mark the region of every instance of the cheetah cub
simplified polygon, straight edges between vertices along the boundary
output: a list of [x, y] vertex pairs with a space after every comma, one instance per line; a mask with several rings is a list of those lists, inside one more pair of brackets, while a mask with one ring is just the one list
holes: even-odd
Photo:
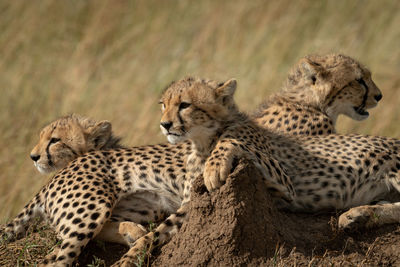
[[[293, 186], [289, 178], [285, 173], [279, 162], [270, 156], [270, 147], [263, 130], [247, 119], [246, 115], [238, 111], [236, 104], [233, 100], [233, 96], [236, 89], [236, 80], [231, 80], [221, 83], [189, 77], [173, 83], [164, 90], [160, 101], [162, 108], [162, 115], [160, 127], [169, 142], [174, 144], [187, 140], [191, 141], [191, 153], [185, 162], [186, 178], [190, 183], [186, 184], [187, 188], [182, 204], [177, 213], [172, 215], [152, 232], [137, 240], [133, 246], [119, 264], [124, 264], [137, 257], [145, 249], [152, 249], [151, 243], [164, 243], [173, 235], [184, 221], [187, 210], [187, 203], [190, 199], [191, 182], [199, 175], [203, 175], [207, 188], [211, 190], [220, 186], [230, 173], [234, 160], [243, 157], [251, 159], [264, 175], [263, 179], [272, 192], [276, 194], [276, 199], [290, 202], [294, 194]], [[248, 142], [249, 135], [256, 142]]]
[[[235, 158], [247, 157], [253, 160], [258, 168], [266, 175], [265, 180], [269, 179], [274, 190], [281, 192], [287, 197], [294, 192], [289, 179], [284, 175], [279, 163], [268, 157], [270, 153], [270, 147], [262, 135], [263, 131], [249, 121], [246, 115], [239, 112], [233, 98], [236, 87], [236, 80], [232, 79], [224, 83], [218, 84], [214, 81], [201, 80], [189, 77], [173, 84], [166, 89], [161, 98], [163, 113], [160, 125], [162, 131], [170, 143], [176, 143], [189, 139], [192, 144], [192, 153], [187, 160], [186, 169], [191, 180], [203, 173], [207, 189], [218, 188], [222, 181], [228, 176]], [[257, 141], [253, 143], [246, 142], [246, 137], [250, 133]]]
[[[44, 127], [39, 134], [39, 141], [31, 151], [30, 156], [39, 172], [45, 174], [62, 169], [70, 162], [88, 152], [93, 151], [124, 148], [120, 143], [121, 138], [115, 135], [112, 131], [112, 126], [110, 122], [106, 121], [98, 121], [76, 114], [71, 114], [57, 119]], [[105, 225], [102, 230], [96, 237], [96, 239], [112, 242], [120, 243], [126, 245], [146, 233], [147, 231], [142, 225], [130, 222], [128, 219], [138, 217], [134, 214], [139, 211], [143, 213], [143, 208], [149, 208], [143, 206], [144, 202], [139, 200], [140, 206], [135, 205], [135, 196], [129, 196], [120, 200], [113, 214], [112, 218]], [[155, 216], [153, 221], [163, 219], [164, 216]], [[151, 193], [147, 197], [152, 198]]]
[[382, 97], [382, 93], [373, 81], [369, 70], [351, 57], [340, 54], [329, 54], [324, 56], [310, 55], [303, 58], [294, 66], [289, 75], [283, 90], [267, 98], [252, 115], [258, 124], [272, 131], [294, 135], [315, 135], [330, 134], [335, 132], [335, 125], [338, 115], [343, 114], [355, 120], [363, 120], [369, 117], [368, 109], [375, 107]]
[[[31, 154], [41, 162], [36, 164], [41, 170], [49, 171], [60, 168], [64, 165], [24, 208], [1, 232], [3, 237], [9, 242], [23, 235], [32, 219], [36, 217], [44, 219], [51, 225], [61, 240], [61, 245], [45, 258], [43, 266], [71, 266], [74, 260], [89, 241], [94, 238], [130, 246], [148, 231], [142, 226], [150, 221], [156, 222], [177, 211], [185, 197], [187, 189], [184, 162], [191, 145], [187, 142], [175, 145], [164, 144], [130, 148], [116, 148], [104, 147], [107, 143], [113, 146], [120, 147], [119, 143], [113, 141], [119, 139], [111, 134], [111, 125], [107, 122], [94, 122], [93, 127], [84, 127], [75, 116], [60, 119], [43, 130], [39, 143]], [[86, 153], [82, 151], [94, 150]]]

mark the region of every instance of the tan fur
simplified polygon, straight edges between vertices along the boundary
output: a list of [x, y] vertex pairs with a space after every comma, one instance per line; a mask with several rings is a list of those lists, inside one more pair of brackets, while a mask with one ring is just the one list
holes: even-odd
[[[367, 109], [374, 108], [382, 97], [381, 92], [372, 79], [370, 71], [358, 62], [350, 57], [339, 54], [330, 54], [325, 56], [310, 55], [303, 58], [296, 64], [289, 74], [283, 90], [269, 97], [257, 110], [253, 115], [257, 123], [273, 131], [281, 133], [296, 135], [317, 135], [334, 133], [337, 118], [341, 113], [357, 120], [362, 120], [368, 117]], [[365, 106], [362, 104], [365, 96]]]
[[122, 147], [119, 142], [120, 138], [113, 135], [111, 123], [107, 121], [96, 121], [77, 115], [73, 114], [58, 119], [43, 128], [40, 134], [39, 141], [35, 147], [31, 150], [31, 157], [37, 169], [42, 173], [46, 173], [58, 170], [64, 167], [70, 162], [80, 156], [90, 151], [103, 150]]

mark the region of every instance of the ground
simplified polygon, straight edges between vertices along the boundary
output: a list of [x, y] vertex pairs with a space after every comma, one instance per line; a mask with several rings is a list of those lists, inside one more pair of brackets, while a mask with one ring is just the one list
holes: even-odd
[[[260, 181], [258, 171], [250, 164], [242, 161], [222, 188], [210, 194], [205, 190], [201, 177], [196, 180], [193, 189], [188, 221], [183, 225], [180, 231], [168, 244], [156, 249], [153, 256], [144, 255], [140, 266], [171, 266], [175, 265], [186, 266], [235, 266], [240, 265], [259, 266], [400, 266], [400, 226], [393, 225], [351, 233], [338, 232], [336, 222], [338, 217], [338, 213], [322, 214], [312, 214], [279, 212], [274, 207], [264, 185]], [[53, 232], [41, 223], [36, 229], [31, 228], [28, 236], [13, 243], [0, 245], [0, 266], [31, 265], [42, 258], [57, 242]], [[90, 243], [79, 258], [78, 266], [108, 266], [117, 260], [127, 249], [122, 246], [94, 241]]]

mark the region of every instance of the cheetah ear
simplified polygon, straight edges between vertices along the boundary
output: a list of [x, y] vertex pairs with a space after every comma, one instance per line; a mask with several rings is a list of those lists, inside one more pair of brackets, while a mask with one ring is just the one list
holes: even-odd
[[101, 149], [107, 142], [110, 139], [112, 131], [112, 127], [110, 122], [108, 121], [100, 121], [93, 126], [86, 129], [85, 133], [86, 135], [87, 142], [92, 145], [93, 149]]
[[219, 86], [216, 90], [216, 95], [218, 100], [219, 100], [225, 105], [233, 100], [233, 95], [235, 91], [237, 86], [237, 82], [236, 79], [231, 79], [227, 81], [219, 85]]
[[307, 58], [305, 58], [300, 62], [299, 67], [301, 72], [304, 80], [305, 79], [311, 81], [312, 84], [315, 84], [318, 78], [322, 77], [321, 73], [324, 73], [324, 68], [319, 64]]

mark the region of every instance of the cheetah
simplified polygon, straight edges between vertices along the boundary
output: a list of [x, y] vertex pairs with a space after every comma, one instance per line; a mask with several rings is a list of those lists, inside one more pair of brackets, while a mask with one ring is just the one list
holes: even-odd
[[[188, 77], [171, 84], [164, 90], [160, 102], [162, 106], [162, 115], [160, 126], [163, 133], [171, 144], [178, 144], [187, 140], [191, 141], [191, 152], [186, 161], [186, 175], [188, 182], [185, 198], [176, 213], [172, 214], [153, 231], [138, 239], [118, 264], [124, 266], [129, 266], [144, 249], [151, 250], [154, 241], [154, 245], [165, 243], [179, 228], [184, 221], [186, 216], [192, 181], [200, 175], [204, 176], [206, 186], [210, 189], [219, 187], [231, 171], [233, 163], [242, 157], [250, 158], [264, 175], [264, 180], [268, 188], [277, 195], [277, 199], [287, 201], [293, 198], [294, 190], [289, 177], [285, 173], [279, 162], [271, 157], [267, 157], [270, 153], [270, 147], [262, 129], [248, 120], [246, 115], [238, 111], [237, 107], [233, 100], [233, 95], [236, 89], [236, 80], [232, 79], [223, 83]], [[249, 133], [257, 141], [253, 143], [245, 142]]]
[[311, 55], [304, 57], [294, 66], [289, 74], [284, 89], [268, 98], [251, 115], [258, 124], [265, 127], [271, 131], [275, 131], [282, 134], [303, 135], [318, 135], [335, 133], [335, 124], [339, 115], [343, 114], [355, 120], [363, 120], [369, 117], [368, 109], [375, 107], [382, 98], [382, 93], [371, 78], [371, 72], [357, 61], [350, 57], [340, 54], [329, 54], [323, 56]]
[[[161, 100], [163, 113], [160, 126], [163, 133], [171, 143], [178, 143], [185, 140], [190, 140], [192, 144], [192, 154], [187, 158], [186, 169], [189, 181], [199, 174], [203, 175], [205, 185], [209, 191], [219, 188], [224, 182], [239, 158], [246, 157], [254, 162], [264, 175], [263, 179], [272, 192], [278, 208], [294, 211], [312, 212], [328, 210], [339, 210], [353, 208], [339, 216], [339, 227], [352, 229], [360, 225], [366, 227], [392, 221], [400, 221], [392, 213], [398, 210], [399, 204], [391, 204], [376, 206], [363, 206], [380, 197], [391, 189], [400, 190], [399, 172], [400, 168], [400, 140], [384, 137], [356, 135], [332, 135], [308, 136], [304, 135], [292, 136], [280, 135], [258, 126], [252, 119], [237, 110], [233, 97], [236, 86], [235, 79], [218, 85], [202, 80], [188, 78], [170, 85], [163, 94]], [[152, 249], [152, 242], [159, 243], [166, 242], [176, 231], [185, 220], [186, 206], [184, 202], [176, 214], [172, 215], [156, 229], [137, 240], [119, 264], [124, 265], [133, 259], [144, 249]], [[383, 216], [378, 223], [374, 214]]]
[[[43, 159], [35, 165], [43, 172], [53, 170], [62, 166], [67, 160], [63, 156], [67, 156], [71, 161], [61, 168], [17, 216], [2, 229], [2, 236], [9, 242], [25, 233], [28, 225], [36, 217], [44, 219], [51, 225], [61, 240], [61, 245], [45, 258], [42, 266], [70, 266], [87, 243], [94, 238], [131, 246], [135, 240], [147, 233], [144, 225], [150, 221], [155, 222], [163, 220], [168, 215], [176, 212], [185, 198], [188, 188], [185, 175], [184, 160], [190, 151], [190, 143], [186, 142], [175, 145], [163, 144], [129, 148], [120, 147], [119, 139], [110, 133], [111, 125], [104, 122], [94, 123], [93, 131], [89, 135], [86, 128], [79, 124], [79, 120], [72, 117], [57, 121], [42, 132], [39, 144], [33, 150], [32, 154], [37, 161]], [[107, 140], [111, 141], [107, 147]], [[98, 147], [105, 150], [96, 150]]]
[[[30, 156], [34, 163], [34, 165], [40, 173], [45, 174], [59, 170], [75, 159], [90, 151], [125, 148], [120, 142], [121, 138], [115, 135], [112, 131], [112, 124], [108, 121], [96, 121], [86, 117], [75, 114], [71, 114], [57, 119], [44, 127], [39, 134], [39, 141], [31, 151]], [[132, 195], [120, 200], [118, 205], [114, 212], [110, 222], [106, 223], [102, 230], [96, 237], [96, 239], [112, 242], [120, 243], [125, 245], [140, 236], [148, 231], [140, 224], [134, 224], [128, 221], [128, 213], [140, 211], [144, 208], [142, 203], [138, 206], [132, 206], [135, 201]], [[125, 217], [124, 221], [116, 224], [122, 217]], [[116, 230], [119, 234], [113, 235]], [[152, 219], [159, 219], [157, 216]], [[117, 228], [111, 230], [108, 228]], [[151, 193], [148, 197], [152, 197]]]

